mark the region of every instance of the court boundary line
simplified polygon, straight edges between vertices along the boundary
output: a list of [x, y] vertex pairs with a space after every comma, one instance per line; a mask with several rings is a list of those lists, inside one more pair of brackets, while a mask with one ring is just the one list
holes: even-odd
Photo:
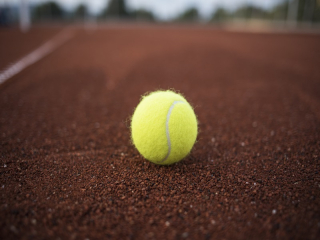
[[25, 69], [29, 66], [37, 62], [43, 58], [51, 53], [63, 44], [65, 43], [72, 38], [75, 34], [75, 32], [70, 30], [71, 29], [64, 29], [59, 33], [51, 39], [33, 51], [14, 63], [9, 65], [9, 66], [2, 71], [0, 71], [0, 85], [19, 73]]

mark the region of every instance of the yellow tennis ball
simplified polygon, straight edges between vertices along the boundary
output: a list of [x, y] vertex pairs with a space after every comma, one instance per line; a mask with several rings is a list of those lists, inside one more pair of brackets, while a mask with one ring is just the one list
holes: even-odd
[[197, 129], [197, 120], [193, 109], [183, 96], [172, 91], [168, 90], [169, 91], [159, 91], [153, 92], [148, 95], [144, 96], [133, 114], [131, 123], [132, 139], [133, 142], [140, 154], [150, 161], [157, 164], [166, 165], [174, 163], [179, 161], [188, 155], [192, 148], [196, 140], [198, 130]]

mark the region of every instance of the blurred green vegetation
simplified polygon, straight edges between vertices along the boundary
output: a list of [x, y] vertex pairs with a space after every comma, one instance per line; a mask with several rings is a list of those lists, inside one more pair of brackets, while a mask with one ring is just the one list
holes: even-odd
[[125, 0], [111, 0], [110, 2], [101, 13], [99, 16], [100, 19], [108, 19], [121, 20], [119, 19], [126, 20], [147, 21], [153, 22], [155, 19], [154, 15], [150, 12], [144, 9], [132, 10], [128, 10]]
[[176, 18], [174, 21], [183, 22], [196, 22], [200, 20], [200, 15], [197, 9], [195, 8], [192, 8], [188, 9]]
[[270, 12], [270, 18], [274, 20], [285, 20], [287, 19], [288, 5], [289, 1], [282, 1], [284, 2], [274, 7]]
[[105, 8], [100, 15], [100, 18], [108, 18], [119, 19], [128, 18], [130, 14], [129, 13], [126, 6], [126, 1], [124, 0], [111, 0], [110, 2]]
[[65, 14], [65, 12], [63, 8], [60, 5], [53, 1], [49, 2], [47, 2], [40, 4], [33, 8], [32, 15], [33, 20], [37, 21], [38, 20], [54, 20], [63, 19]]
[[81, 20], [85, 19], [88, 15], [89, 14], [86, 5], [82, 4], [81, 4], [77, 6], [73, 14], [73, 18], [77, 19], [81, 19]]
[[230, 13], [226, 10], [225, 9], [220, 7], [221, 8], [219, 8], [214, 12], [212, 16], [211, 21], [216, 22], [223, 22], [230, 18]]
[[241, 7], [239, 8], [231, 14], [229, 14], [229, 16], [237, 18], [242, 18], [246, 19], [255, 18], [266, 19], [270, 18], [270, 16], [271, 14], [267, 11], [263, 9], [252, 5], [248, 5], [248, 6]]
[[[254, 19], [273, 21], [291, 21], [315, 23], [320, 22], [320, 0], [279, 0], [279, 4], [270, 9], [264, 9], [252, 4], [244, 5], [233, 11], [229, 11], [221, 7], [215, 10], [209, 18], [202, 18], [202, 17], [197, 8], [191, 7], [170, 21], [177, 22], [206, 22], [221, 23], [240, 19], [243, 20], [256, 20]], [[100, 20], [119, 20], [155, 22], [160, 20], [156, 18], [152, 12], [145, 9], [132, 10], [127, 7], [127, 0], [111, 0], [97, 16], [90, 14], [85, 4], [81, 4], [72, 11], [67, 11], [54, 1], [45, 2], [32, 7], [32, 17], [34, 21], [63, 20], [75, 20], [86, 19], [89, 15], [92, 17], [96, 17]]]
[[149, 11], [143, 9], [140, 9], [130, 12], [130, 16], [134, 19], [138, 21], [145, 21], [152, 22], [156, 21], [156, 20], [153, 14]]
[[[279, 4], [269, 10], [264, 9], [253, 5], [246, 5], [239, 8], [234, 11], [230, 12], [222, 8], [218, 8], [212, 15], [210, 22], [221, 22], [228, 21], [234, 19], [243, 19], [247, 20], [254, 19], [268, 20], [277, 21], [284, 21], [288, 20], [302, 22], [320, 22], [320, 0], [281, 0]], [[294, 18], [287, 19], [290, 6], [292, 8]], [[297, 9], [294, 8], [297, 7]]]

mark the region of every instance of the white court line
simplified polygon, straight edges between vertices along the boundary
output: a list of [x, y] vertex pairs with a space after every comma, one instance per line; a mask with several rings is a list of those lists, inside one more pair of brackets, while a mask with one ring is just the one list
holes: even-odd
[[35, 50], [16, 62], [4, 70], [0, 72], [0, 84], [4, 83], [4, 82], [20, 72], [29, 66], [38, 61], [44, 57], [52, 52], [68, 40], [74, 36], [74, 32], [69, 29], [64, 29], [66, 30], [63, 30], [59, 33], [53, 38]]

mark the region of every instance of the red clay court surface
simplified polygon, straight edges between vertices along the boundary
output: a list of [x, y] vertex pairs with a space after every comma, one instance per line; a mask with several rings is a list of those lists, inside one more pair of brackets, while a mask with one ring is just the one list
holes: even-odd
[[[87, 31], [74, 28], [75, 36], [52, 53], [26, 69], [0, 86], [0, 136], [1, 140], [0, 161], [0, 239], [302, 239], [320, 239], [320, 35], [306, 34], [237, 33], [208, 28], [150, 27], [133, 27], [103, 28]], [[199, 135], [191, 154], [180, 163], [169, 166], [158, 166], [142, 158], [130, 142], [130, 118], [143, 93], [170, 87], [180, 91], [194, 107], [199, 121]], [[15, 30], [0, 29], [1, 69], [20, 58], [62, 30], [57, 28], [45, 29], [37, 28], [24, 36]]]

